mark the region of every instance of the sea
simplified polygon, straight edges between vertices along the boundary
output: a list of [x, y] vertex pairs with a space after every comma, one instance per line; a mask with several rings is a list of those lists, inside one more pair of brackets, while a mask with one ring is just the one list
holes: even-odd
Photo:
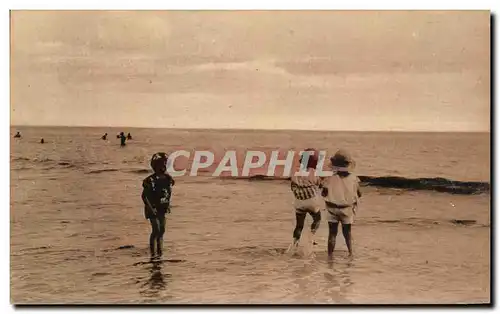
[[[224, 130], [63, 127], [19, 127], [11, 127], [10, 160], [10, 248], [11, 302], [17, 304], [407, 304], [471, 304], [491, 302], [491, 256], [490, 133], [338, 132], [286, 130]], [[151, 173], [148, 161], [155, 152], [190, 151], [202, 150], [215, 152], [217, 162], [227, 150], [236, 150], [240, 158], [248, 151], [298, 151], [306, 148], [322, 149], [332, 155], [341, 148], [350, 152], [356, 162], [355, 173], [361, 178], [363, 195], [353, 226], [354, 257], [349, 259], [342, 235], [338, 236], [333, 261], [328, 261], [326, 251], [328, 227], [324, 218], [316, 237], [317, 245], [313, 246], [309, 229], [312, 218], [307, 218], [300, 245], [295, 252], [286, 252], [292, 240], [295, 218], [289, 182], [282, 176], [269, 177], [257, 169], [249, 177], [211, 176], [210, 168], [196, 176], [178, 176], [173, 190], [171, 214], [167, 218], [164, 258], [151, 262], [148, 250], [150, 226], [144, 215], [141, 197], [143, 179]], [[116, 136], [120, 132], [131, 133], [132, 137], [123, 148]], [[18, 130], [23, 138], [12, 138]], [[100, 138], [105, 133], [109, 133], [106, 141]]]

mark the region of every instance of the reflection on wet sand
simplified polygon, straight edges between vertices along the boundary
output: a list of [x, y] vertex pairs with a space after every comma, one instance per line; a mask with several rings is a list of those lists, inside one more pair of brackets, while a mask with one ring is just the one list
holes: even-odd
[[358, 266], [353, 258], [348, 258], [338, 257], [333, 260], [328, 261], [326, 257], [326, 252], [316, 252], [312, 257], [299, 259], [292, 259], [288, 267], [291, 269], [290, 276], [290, 283], [289, 287], [290, 291], [293, 295], [293, 303], [310, 303], [312, 299], [314, 303], [325, 303], [350, 304], [354, 302], [349, 297], [353, 293], [352, 289], [354, 284], [352, 274]]
[[155, 298], [159, 297], [160, 292], [164, 290], [168, 284], [169, 278], [171, 278], [171, 274], [166, 274], [162, 273], [162, 261], [151, 261], [149, 272], [150, 273], [149, 278], [141, 287], [146, 289], [141, 291], [141, 295], [151, 298]]
[[350, 287], [354, 284], [351, 279], [350, 271], [354, 266], [354, 261], [350, 258], [346, 264], [342, 263], [335, 262], [335, 260], [329, 260], [327, 264], [327, 269], [324, 273], [325, 285], [325, 289], [330, 297], [332, 302], [339, 303], [353, 303], [346, 298], [350, 293]]
[[314, 295], [319, 291], [315, 285], [314, 274], [315, 272], [313, 268], [316, 268], [314, 264], [310, 262], [305, 262], [303, 265], [294, 267], [292, 273], [292, 281], [296, 288], [295, 297], [295, 301], [300, 303], [306, 301], [304, 300], [313, 299]]

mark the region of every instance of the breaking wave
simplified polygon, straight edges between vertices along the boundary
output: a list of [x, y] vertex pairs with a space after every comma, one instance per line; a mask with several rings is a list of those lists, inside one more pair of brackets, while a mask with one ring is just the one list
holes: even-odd
[[410, 178], [391, 176], [376, 177], [368, 176], [358, 176], [363, 185], [370, 186], [411, 190], [429, 190], [454, 194], [478, 194], [490, 192], [490, 184], [487, 182], [461, 181], [456, 181], [438, 177], [434, 178]]
[[[369, 186], [385, 188], [391, 188], [409, 190], [427, 190], [455, 194], [476, 194], [489, 193], [490, 189], [490, 183], [486, 182], [468, 181], [457, 181], [438, 177], [434, 178], [411, 178], [392, 176], [359, 176], [362, 186]], [[220, 177], [223, 179], [240, 179], [252, 181], [286, 181], [291, 179], [288, 177], [277, 177], [262, 175], [253, 175], [255, 176], [243, 177]]]

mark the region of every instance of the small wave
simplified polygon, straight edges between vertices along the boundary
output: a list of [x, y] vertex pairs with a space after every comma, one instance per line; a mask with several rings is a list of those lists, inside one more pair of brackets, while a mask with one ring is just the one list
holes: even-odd
[[97, 174], [105, 172], [114, 172], [119, 171], [119, 169], [111, 168], [109, 169], [104, 169], [92, 170], [85, 173], [88, 174]]
[[233, 252], [248, 251], [252, 251], [260, 248], [257, 246], [243, 246], [241, 247], [233, 247], [229, 248], [221, 249], [221, 251], [228, 252]]
[[28, 161], [36, 163], [42, 163], [51, 162], [55, 161], [55, 160], [48, 158], [40, 158], [36, 157], [32, 159], [25, 157], [16, 157], [11, 160], [13, 161]]
[[50, 162], [57, 161], [49, 158], [34, 158], [33, 161], [36, 162], [43, 163], [48, 162]]
[[414, 217], [402, 219], [372, 219], [369, 221], [360, 221], [356, 224], [362, 225], [385, 224], [400, 224], [414, 226], [444, 225], [464, 226], [469, 227], [473, 226], [476, 227], [489, 227], [489, 224], [481, 224], [476, 221], [478, 220], [466, 219], [455, 219], [441, 220], [420, 218]]
[[361, 225], [371, 225], [394, 224], [401, 225], [418, 226], [424, 226], [437, 225], [448, 224], [448, 222], [446, 221], [441, 221], [429, 219], [412, 218], [409, 218], [405, 219], [373, 219], [369, 221], [360, 221], [356, 224]]
[[22, 249], [19, 251], [23, 252], [28, 251], [41, 250], [45, 250], [50, 249], [53, 247], [49, 245], [50, 246], [43, 246], [28, 248]]
[[278, 248], [270, 247], [272, 248], [267, 247], [247, 246], [244, 246], [240, 247], [235, 247], [219, 250], [224, 252], [240, 254], [256, 256], [277, 256], [282, 255], [286, 252], [286, 248]]
[[124, 245], [117, 248], [118, 249], [132, 249], [136, 247], [133, 245]]
[[260, 181], [287, 181], [291, 179], [288, 177], [266, 176], [268, 175], [253, 175], [251, 176], [237, 176], [239, 177], [231, 176], [225, 176], [219, 177], [220, 179], [227, 180], [239, 180]]
[[28, 170], [32, 170], [32, 168], [28, 167], [19, 167], [15, 168], [11, 168], [11, 170], [16, 171]]
[[463, 225], [468, 226], [476, 224], [477, 221], [475, 220], [464, 220], [458, 219], [454, 219], [450, 222], [456, 225]]
[[14, 161], [30, 161], [30, 159], [25, 157], [17, 157], [12, 159]]
[[77, 256], [73, 256], [64, 258], [64, 261], [70, 262], [71, 261], [77, 261], [87, 258], [87, 256], [85, 255], [75, 255]]
[[150, 170], [148, 169], [134, 169], [127, 172], [130, 172], [128, 173], [144, 174], [150, 173]]
[[76, 168], [80, 167], [80, 166], [73, 164], [69, 162], [58, 162], [58, 166], [61, 166], [66, 169], [72, 168]]
[[73, 164], [66, 163], [62, 163], [64, 164], [57, 164], [60, 166], [51, 166], [43, 168], [41, 169], [45, 170], [62, 169], [80, 168], [81, 167]]
[[[43, 170], [49, 170], [63, 168], [67, 169], [68, 168], [76, 168], [81, 167], [76, 164], [68, 161], [58, 161], [53, 159], [47, 158], [35, 158], [31, 159], [24, 157], [16, 157], [18, 158], [13, 158], [13, 161], [25, 161], [30, 162], [33, 164], [47, 164]], [[16, 169], [12, 169], [15, 170], [20, 170], [20, 168]], [[27, 168], [23, 167], [23, 169], [29, 169]]]

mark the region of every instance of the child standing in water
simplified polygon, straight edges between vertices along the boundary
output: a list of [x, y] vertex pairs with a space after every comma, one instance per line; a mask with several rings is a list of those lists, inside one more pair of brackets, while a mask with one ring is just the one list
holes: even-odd
[[[291, 187], [294, 197], [294, 204], [296, 220], [296, 226], [293, 232], [293, 242], [290, 249], [294, 248], [298, 245], [304, 225], [307, 214], [311, 215], [313, 219], [311, 226], [311, 232], [313, 237], [319, 227], [321, 219], [321, 214], [320, 210], [322, 206], [320, 192], [321, 182], [320, 177], [316, 176], [316, 168], [318, 160], [317, 152], [313, 149], [306, 149], [300, 159], [301, 168], [305, 175], [295, 174], [291, 177]], [[306, 163], [304, 159], [306, 153], [310, 156]], [[313, 240], [313, 245], [317, 244]]]
[[351, 226], [353, 223], [359, 198], [362, 196], [359, 187], [359, 179], [352, 172], [355, 164], [349, 153], [344, 150], [340, 150], [330, 159], [333, 170], [333, 175], [327, 178], [323, 188], [322, 195], [325, 199], [325, 203], [327, 211], [327, 219], [329, 227], [328, 246], [328, 255], [329, 259], [333, 259], [333, 252], [335, 248], [339, 222], [342, 224], [342, 232], [351, 258], [353, 256], [352, 237]]
[[153, 155], [150, 164], [154, 173], [143, 180], [143, 188], [142, 197], [145, 207], [145, 218], [149, 220], [151, 224], [152, 230], [149, 241], [150, 251], [152, 258], [162, 256], [163, 246], [163, 236], [165, 232], [166, 214], [170, 212], [170, 200], [172, 191], [172, 187], [175, 183], [174, 179], [166, 172], [168, 156], [164, 152], [160, 152]]

